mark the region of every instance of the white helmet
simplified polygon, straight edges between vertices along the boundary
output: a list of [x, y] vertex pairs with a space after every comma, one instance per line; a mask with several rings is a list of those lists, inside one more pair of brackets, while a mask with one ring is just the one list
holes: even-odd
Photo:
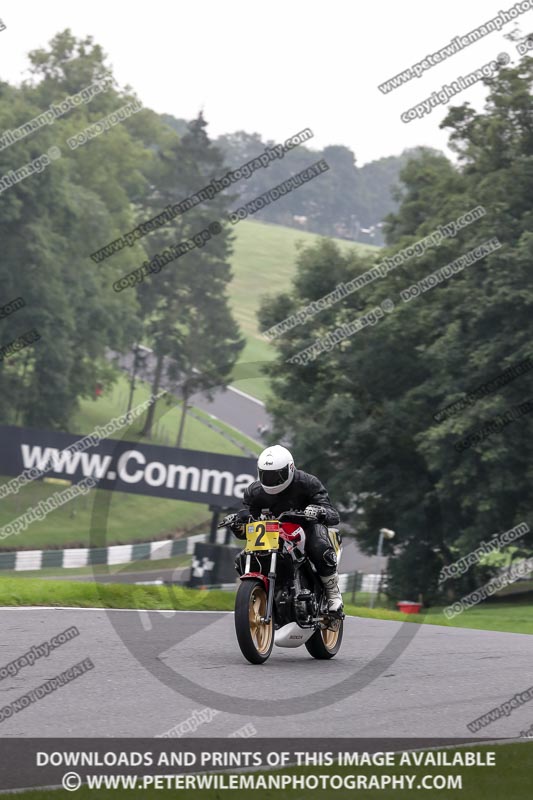
[[293, 479], [295, 470], [293, 458], [290, 452], [284, 447], [280, 445], [274, 445], [264, 450], [258, 457], [258, 478], [265, 492], [269, 494], [278, 494], [288, 487]]

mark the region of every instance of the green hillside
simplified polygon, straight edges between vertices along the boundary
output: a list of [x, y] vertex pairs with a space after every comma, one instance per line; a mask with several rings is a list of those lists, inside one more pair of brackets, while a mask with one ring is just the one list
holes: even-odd
[[[269, 293], [273, 295], [288, 288], [296, 269], [295, 265], [299, 245], [310, 246], [319, 239], [319, 235], [281, 226], [246, 220], [235, 227], [236, 238], [232, 260], [233, 278], [229, 288], [231, 305], [247, 342], [240, 359], [240, 364], [268, 361], [274, 357], [273, 346], [261, 336], [257, 320], [257, 312], [262, 298]], [[243, 370], [236, 367], [234, 386], [264, 401], [268, 391], [268, 381], [264, 378], [238, 378]], [[357, 249], [361, 253], [380, 250], [376, 247], [335, 239], [341, 250]]]
[[[318, 236], [284, 227], [253, 222], [246, 222], [237, 226], [233, 268], [234, 276], [231, 286], [231, 305], [248, 343], [239, 363], [270, 361], [274, 354], [273, 348], [259, 333], [256, 315], [262, 296], [288, 288], [295, 269], [298, 244], [312, 244]], [[147, 540], [185, 532], [207, 525], [210, 515], [206, 506], [177, 500], [156, 499], [117, 492], [112, 497], [107, 525], [108, 544]], [[94, 495], [93, 491], [52, 512], [44, 520], [33, 522], [26, 531], [0, 542], [0, 549], [10, 550], [20, 547], [40, 549], [52, 546], [88, 546]], [[243, 456], [243, 451], [224, 437], [224, 431], [252, 452], [260, 452], [257, 444], [218, 420], [213, 420], [205, 413], [195, 409], [195, 414], [216, 428], [210, 427], [191, 416], [187, 418], [183, 447], [193, 449]], [[76, 434], [86, 434], [126, 410], [129, 390], [128, 381], [124, 375], [97, 400], [87, 399], [81, 401], [79, 412], [70, 420], [69, 431]], [[19, 494], [6, 497], [0, 507], [0, 527], [13, 520], [27, 509], [63, 489], [38, 480], [22, 489]], [[148, 441], [172, 447], [176, 440], [181, 410], [178, 400], [171, 406], [158, 405], [158, 422], [154, 425], [153, 436]], [[268, 392], [267, 378], [246, 378], [234, 381], [238, 388], [263, 400]], [[138, 382], [132, 406], [144, 401], [149, 395], [148, 387]], [[138, 438], [143, 418], [138, 418], [128, 438]], [[339, 240], [340, 247], [344, 249], [356, 246], [364, 250], [376, 249]], [[1, 483], [10, 478], [0, 478]]]

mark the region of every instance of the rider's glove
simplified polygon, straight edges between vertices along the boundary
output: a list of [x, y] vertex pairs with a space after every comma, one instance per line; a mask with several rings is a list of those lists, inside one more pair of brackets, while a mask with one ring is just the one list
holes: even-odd
[[249, 515], [247, 511], [243, 510], [238, 512], [228, 515], [223, 519], [221, 524], [226, 527], [229, 527], [234, 534], [240, 538], [244, 538], [243, 525]]
[[318, 522], [322, 522], [326, 519], [327, 513], [325, 509], [321, 506], [311, 504], [306, 507], [304, 511], [305, 515], [310, 519], [316, 520]]
[[228, 515], [224, 517], [221, 523], [221, 526], [230, 527], [228, 528], [233, 528], [234, 524], [237, 519], [237, 515], [238, 514], [234, 513]]

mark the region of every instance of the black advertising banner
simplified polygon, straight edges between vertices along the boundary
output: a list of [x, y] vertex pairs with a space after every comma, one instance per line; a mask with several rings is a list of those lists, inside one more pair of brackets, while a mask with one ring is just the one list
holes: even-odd
[[235, 583], [236, 576], [235, 571], [235, 558], [240, 551], [239, 547], [228, 547], [227, 545], [196, 542], [194, 551], [189, 582], [191, 588], [227, 583]]
[[[10, 426], [0, 426], [0, 475], [15, 475], [20, 485], [44, 476], [66, 479], [76, 484], [85, 479], [86, 483], [103, 489], [210, 504], [225, 507], [240, 506], [245, 488], [255, 479], [256, 465], [253, 459], [235, 456], [126, 441], [87, 436], [83, 438], [71, 434]], [[0, 488], [0, 497], [8, 493], [9, 483]]]

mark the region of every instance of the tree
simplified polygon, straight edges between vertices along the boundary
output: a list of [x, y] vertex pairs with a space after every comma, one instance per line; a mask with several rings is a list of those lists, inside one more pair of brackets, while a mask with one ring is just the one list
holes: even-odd
[[[157, 395], [167, 356], [172, 359], [169, 377], [178, 381], [182, 400], [182, 415], [178, 435], [178, 445], [182, 440], [188, 399], [193, 391], [206, 390], [225, 383], [244, 345], [237, 326], [229, 309], [227, 289], [231, 276], [228, 260], [231, 250], [231, 238], [226, 217], [232, 199], [218, 193], [208, 204], [198, 204], [175, 219], [169, 226], [154, 233], [147, 246], [152, 254], [159, 252], [167, 245], [190, 238], [214, 222], [220, 224], [220, 231], [201, 247], [197, 247], [169, 264], [160, 272], [147, 279], [139, 288], [140, 303], [147, 322], [146, 331], [153, 345], [157, 360], [152, 393]], [[205, 130], [206, 123], [201, 114], [189, 124], [188, 131], [181, 140], [172, 140], [167, 148], [160, 148], [153, 175], [153, 194], [143, 206], [143, 212], [147, 217], [169, 204], [178, 202], [196, 193], [214, 178], [223, 175], [223, 159], [218, 149], [212, 145]], [[143, 433], [149, 436], [155, 409], [155, 402], [147, 415]]]
[[[129, 135], [127, 122], [75, 151], [68, 150], [66, 139], [119, 106], [125, 98], [113, 87], [60, 117], [0, 152], [0, 175], [5, 175], [49, 151], [52, 146], [60, 149], [61, 158], [0, 194], [0, 235], [3, 243], [0, 279], [7, 300], [22, 295], [27, 305], [3, 323], [2, 344], [34, 327], [42, 338], [30, 349], [0, 363], [0, 414], [3, 421], [65, 429], [80, 397], [92, 396], [96, 381], [109, 384], [113, 376], [104, 354], [107, 346], [119, 348], [135, 333], [135, 297], [125, 299], [112, 292], [110, 283], [124, 271], [127, 255], [98, 272], [88, 257], [97, 242], [110, 234], [116, 225], [131, 223], [130, 195], [145, 182], [141, 172], [148, 152]], [[0, 124], [3, 130], [17, 128], [67, 97], [110, 75], [100, 48], [89, 39], [77, 40], [68, 30], [54, 37], [48, 49], [31, 52], [32, 80], [15, 89], [3, 84], [0, 91]]]
[[[527, 373], [498, 392], [491, 392], [461, 413], [437, 424], [432, 414], [529, 355], [533, 295], [529, 280], [533, 251], [531, 188], [533, 175], [532, 96], [533, 67], [528, 59], [515, 68], [505, 69], [487, 83], [490, 91], [484, 112], [478, 113], [466, 106], [451, 109], [444, 123], [460, 156], [461, 168], [455, 168], [439, 154], [423, 153], [403, 170], [400, 208], [387, 220], [388, 247], [381, 256], [390, 257], [481, 204], [486, 214], [340, 302], [290, 332], [292, 337], [277, 340], [278, 359], [271, 366], [275, 398], [269, 407], [275, 418], [275, 436], [289, 440], [301, 465], [325, 477], [333, 499], [348, 509], [344, 519], [355, 527], [359, 543], [366, 552], [374, 552], [378, 528], [385, 526], [397, 530], [390, 580], [394, 591], [404, 593], [407, 579], [427, 603], [436, 601], [439, 568], [474, 549], [479, 542], [528, 518], [532, 500], [532, 416], [524, 416], [477, 446], [458, 453], [456, 441], [486, 421], [532, 395], [532, 373]], [[360, 258], [343, 255], [330, 243], [323, 242], [300, 253], [295, 287], [287, 297], [263, 306], [261, 324], [267, 328], [369, 267]], [[287, 359], [341, 324], [360, 316], [387, 299], [393, 299], [394, 309], [372, 327], [364, 328], [306, 365], [290, 364]], [[399, 293], [490, 238], [497, 237], [503, 247], [406, 304]], [[522, 545], [531, 550], [531, 534], [527, 534]], [[452, 582], [445, 591], [460, 589]]]

